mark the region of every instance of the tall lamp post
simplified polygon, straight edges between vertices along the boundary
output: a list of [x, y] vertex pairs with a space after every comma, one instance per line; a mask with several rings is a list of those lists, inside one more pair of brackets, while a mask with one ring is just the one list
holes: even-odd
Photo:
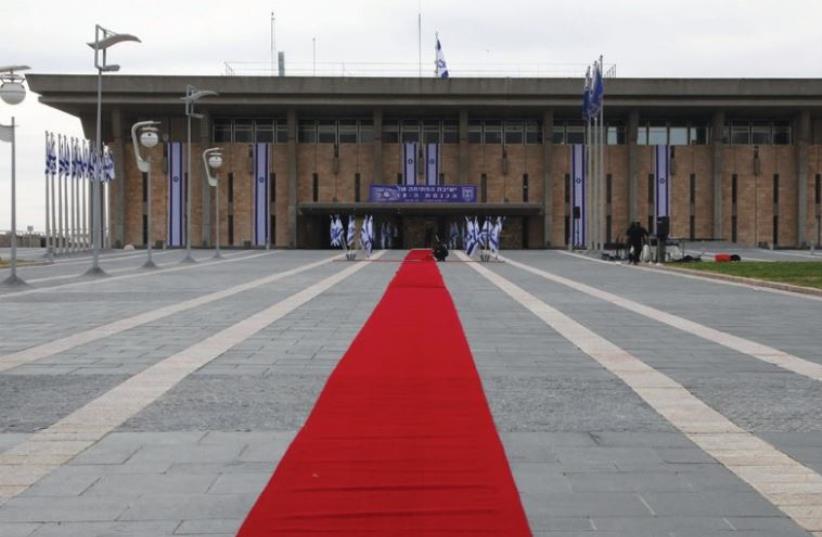
[[186, 160], [187, 168], [186, 193], [186, 255], [182, 262], [185, 263], [194, 263], [196, 262], [191, 253], [192, 232], [191, 203], [191, 194], [192, 190], [191, 186], [192, 178], [191, 150], [192, 138], [192, 118], [202, 119], [203, 115], [194, 112], [194, 103], [205, 96], [215, 96], [219, 93], [209, 90], [200, 90], [189, 84], [186, 88], [186, 96], [181, 98], [185, 103], [185, 114], [187, 118], [187, 156]]
[[[16, 225], [16, 127], [14, 115], [9, 126], [0, 124], [0, 141], [11, 142], [11, 269], [11, 273], [2, 283], [8, 286], [19, 286], [26, 285], [25, 281], [17, 276], [16, 234], [17, 230]], [[23, 83], [24, 77], [15, 73], [15, 71], [28, 70], [29, 66], [8, 66], [0, 67], [0, 98], [8, 104], [13, 105], [19, 104], [24, 100], [26, 93]]]
[[94, 64], [98, 71], [97, 92], [97, 105], [95, 151], [100, 163], [95, 167], [95, 175], [92, 179], [92, 231], [93, 261], [92, 266], [85, 274], [95, 276], [105, 276], [106, 274], [99, 266], [100, 228], [101, 222], [100, 183], [102, 175], [102, 133], [102, 78], [103, 72], [118, 72], [121, 66], [113, 64], [107, 64], [107, 49], [116, 44], [129, 41], [140, 42], [139, 38], [130, 34], [119, 34], [102, 27], [98, 23], [95, 27], [95, 40], [87, 44], [94, 50]]
[[148, 149], [155, 147], [159, 143], [158, 129], [159, 121], [142, 121], [136, 123], [132, 126], [131, 133], [136, 164], [139, 171], [146, 174], [147, 192], [147, 232], [146, 237], [147, 259], [142, 268], [152, 269], [157, 267], [152, 258], [152, 200], [151, 169], [150, 156], [144, 159], [141, 154], [140, 149], [140, 145]]
[[[203, 151], [203, 160], [208, 182], [210, 186], [215, 188], [215, 253], [214, 258], [218, 259], [222, 258], [220, 251], [219, 190], [218, 178], [216, 172], [222, 165], [223, 161], [221, 148], [210, 148]], [[212, 175], [211, 169], [215, 171], [215, 175]]]

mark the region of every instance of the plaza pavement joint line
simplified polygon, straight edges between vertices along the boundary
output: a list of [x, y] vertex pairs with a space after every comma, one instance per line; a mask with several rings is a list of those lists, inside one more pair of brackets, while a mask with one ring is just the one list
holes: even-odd
[[614, 294], [504, 257], [506, 263], [548, 280], [570, 288], [680, 330], [789, 371], [822, 382], [822, 365], [799, 357], [766, 345], [724, 332], [658, 309], [654, 308]]
[[[822, 476], [791, 458], [768, 443], [736, 425], [689, 392], [681, 385], [666, 375], [649, 366], [633, 355], [552, 307], [513, 283], [480, 264], [470, 262], [469, 266], [539, 318], [559, 334], [624, 382], [648, 404], [704, 451], [748, 484], [800, 526], [817, 537], [822, 537]], [[468, 259], [462, 252], [457, 252], [459, 258]]]
[[[365, 267], [368, 262], [357, 262], [331, 276], [327, 277], [175, 354], [145, 369], [47, 428], [33, 434], [21, 443], [0, 454], [0, 506], [21, 493], [55, 469], [65, 464], [101, 439], [166, 393], [189, 375], [210, 362], [231, 348], [247, 339]], [[372, 258], [377, 260], [385, 251], [375, 252]]]
[[[339, 256], [334, 256], [303, 265], [221, 290], [138, 314], [51, 341], [8, 354], [0, 357], [0, 373], [18, 366], [30, 363], [109, 336], [200, 306], [270, 283], [331, 262]], [[186, 268], [197, 265], [185, 265]]]
[[52, 286], [41, 287], [3, 294], [0, 294], [0, 301], [9, 297], [13, 298], [26, 295], [47, 292], [57, 289], [62, 289], [129, 279], [145, 277], [166, 273], [205, 267], [211, 267], [216, 265], [235, 262], [273, 254], [278, 251], [268, 251], [266, 252], [245, 256], [237, 255], [228, 259], [221, 259], [213, 261], [193, 264], [178, 265], [166, 268], [116, 276], [112, 276], [100, 279], [96, 278]]

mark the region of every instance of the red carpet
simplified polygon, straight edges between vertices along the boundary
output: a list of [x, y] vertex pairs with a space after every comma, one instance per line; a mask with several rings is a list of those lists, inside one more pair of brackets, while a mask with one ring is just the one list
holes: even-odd
[[514, 537], [531, 535], [499, 437], [497, 433], [454, 304], [428, 251], [410, 252], [380, 302], [329, 379], [303, 429], [299, 432], [238, 533], [242, 537], [324, 535], [347, 536], [419, 536], [488, 535]]

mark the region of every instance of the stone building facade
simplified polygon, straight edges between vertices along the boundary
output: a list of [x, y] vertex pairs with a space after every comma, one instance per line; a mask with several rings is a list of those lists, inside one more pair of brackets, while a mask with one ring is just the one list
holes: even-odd
[[[134, 163], [129, 130], [133, 122], [149, 119], [161, 120], [164, 141], [187, 142], [187, 127], [181, 100], [186, 84], [220, 92], [196, 105], [203, 118], [194, 122], [192, 146], [192, 206], [193, 246], [211, 246], [219, 229], [221, 245], [245, 246], [251, 242], [253, 169], [251, 144], [266, 143], [270, 149], [270, 228], [273, 247], [327, 248], [329, 214], [371, 214], [400, 228], [398, 247], [417, 247], [465, 216], [506, 216], [505, 248], [567, 247], [571, 213], [569, 190], [571, 145], [583, 142], [580, 102], [581, 79], [435, 79], [371, 78], [106, 76], [103, 88], [104, 140], [114, 148], [118, 177], [109, 192], [111, 244], [145, 244], [148, 194], [152, 196], [152, 236], [161, 244], [166, 240], [168, 184], [164, 143], [152, 150], [152, 192]], [[822, 174], [822, 80], [716, 79], [607, 79], [606, 83], [605, 215], [605, 241], [618, 241], [630, 221], [653, 222], [653, 145], [671, 145], [671, 233], [677, 237], [792, 247], [820, 243], [820, 178]], [[440, 185], [476, 185], [480, 200], [470, 204], [388, 204], [367, 201], [371, 184], [395, 184], [403, 179], [403, 146], [404, 142], [437, 143], [440, 148]], [[88, 75], [28, 75], [28, 81], [43, 103], [80, 117], [90, 138], [94, 134], [96, 78]], [[215, 192], [207, 185], [200, 155], [205, 148], [218, 146], [224, 149], [225, 163], [220, 171], [220, 215], [214, 215]]]

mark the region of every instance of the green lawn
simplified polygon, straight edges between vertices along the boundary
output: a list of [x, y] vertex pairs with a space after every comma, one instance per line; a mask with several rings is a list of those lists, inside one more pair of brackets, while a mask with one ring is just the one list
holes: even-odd
[[822, 289], [822, 262], [811, 262], [739, 262], [723, 263], [707, 262], [688, 264], [686, 268], [709, 272], [797, 285]]

